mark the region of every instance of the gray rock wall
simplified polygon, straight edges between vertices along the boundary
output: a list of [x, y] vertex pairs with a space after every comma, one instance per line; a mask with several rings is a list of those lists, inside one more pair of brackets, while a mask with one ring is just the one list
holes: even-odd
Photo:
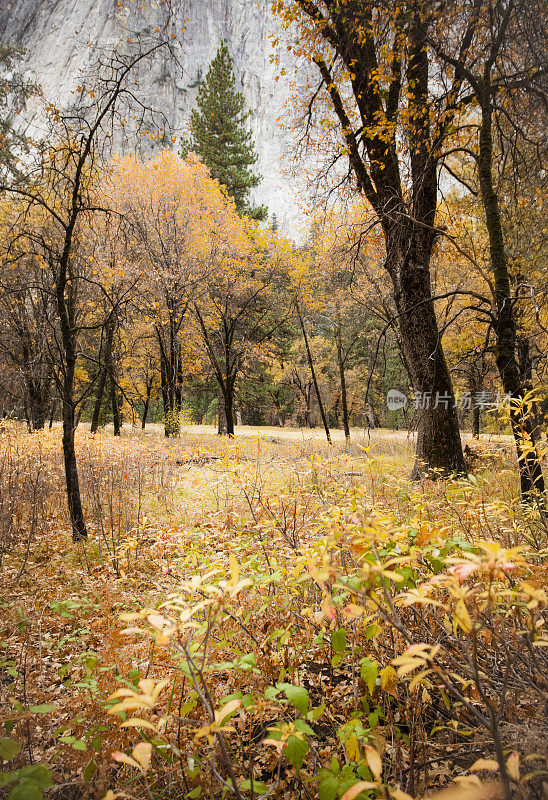
[[[295, 212], [295, 200], [289, 180], [283, 174], [284, 152], [288, 144], [278, 122], [285, 115], [284, 104], [287, 98], [287, 83], [275, 80], [279, 68], [270, 62], [276, 52], [283, 61], [285, 48], [274, 51], [271, 42], [272, 32], [279, 36], [269, 10], [269, 0], [171, 0], [173, 13], [170, 21], [176, 31], [185, 26], [179, 64], [164, 60], [147, 65], [140, 77], [142, 89], [166, 115], [176, 132], [183, 133], [197, 94], [196, 82], [201, 70], [204, 76], [221, 40], [225, 39], [234, 60], [235, 71], [251, 113], [250, 122], [254, 135], [259, 159], [257, 167], [264, 179], [255, 192], [255, 201], [267, 204], [271, 213], [275, 212], [280, 220], [289, 222]], [[68, 104], [81, 76], [97, 56], [97, 46], [107, 50], [126, 41], [128, 34], [157, 22], [165, 16], [165, 5], [156, 0], [123, 0], [128, 8], [119, 5], [118, 0], [0, 0], [0, 40], [25, 47], [25, 68], [42, 86], [45, 98], [59, 106]], [[39, 108], [36, 104], [29, 108], [30, 122], [40, 128]], [[145, 12], [139, 13], [139, 5], [146, 6]]]

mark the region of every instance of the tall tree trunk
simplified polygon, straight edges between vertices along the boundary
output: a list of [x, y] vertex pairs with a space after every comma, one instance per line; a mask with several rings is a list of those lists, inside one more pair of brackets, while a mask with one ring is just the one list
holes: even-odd
[[110, 387], [110, 397], [113, 422], [113, 428], [114, 436], [121, 436], [121, 426], [120, 409], [118, 404], [118, 400], [116, 380], [116, 373], [113, 354], [112, 343], [107, 354], [106, 365], [108, 370]]
[[434, 231], [437, 205], [437, 165], [431, 154], [429, 131], [430, 122], [428, 109], [429, 75], [426, 41], [428, 24], [417, 7], [409, 31], [410, 53], [407, 70], [408, 81], [412, 94], [410, 101], [413, 117], [410, 132], [410, 160], [412, 183], [412, 217], [407, 224], [404, 216], [392, 231], [390, 222], [385, 220], [385, 228], [388, 232], [387, 253], [391, 263], [386, 265], [393, 281], [395, 301], [399, 316], [399, 327], [406, 360], [409, 366], [414, 393], [420, 393], [420, 402], [415, 461], [412, 477], [463, 474], [465, 469], [457, 412], [450, 373], [444, 355], [434, 306], [430, 274], [430, 262], [435, 239]]
[[224, 379], [221, 385], [219, 383], [219, 392], [218, 435], [226, 435], [233, 438], [235, 432], [234, 423], [234, 392], [236, 376], [232, 376]]
[[106, 327], [104, 364], [101, 370], [95, 400], [90, 430], [93, 434], [97, 432], [100, 421], [100, 415], [103, 399], [108, 373], [108, 365], [110, 364], [114, 333], [114, 323], [109, 320]]
[[337, 358], [339, 370], [341, 394], [341, 405], [345, 438], [346, 443], [350, 444], [350, 433], [346, 383], [344, 358], [343, 356], [342, 333], [342, 329], [340, 312], [340, 308], [337, 302], [336, 312], [337, 310], [337, 328], [336, 332]]
[[313, 384], [311, 383], [305, 388], [304, 399], [305, 404], [304, 417], [304, 426], [310, 429], [314, 429], [316, 427], [315, 418], [312, 410], [312, 406], [311, 402], [312, 398], [312, 392]]
[[[527, 392], [533, 389], [533, 367], [531, 355], [529, 338], [526, 335], [519, 337], [517, 345], [518, 358], [521, 382], [524, 389]], [[531, 437], [534, 444], [537, 445], [541, 437], [541, 427], [538, 412], [538, 407], [534, 407], [531, 411], [531, 418], [532, 426]]]
[[474, 401], [475, 394], [480, 391], [483, 382], [476, 374], [473, 366], [471, 366], [468, 376], [468, 389], [470, 396], [470, 410], [472, 434], [473, 438], [479, 439], [480, 433], [480, 426], [481, 408], [479, 404]]
[[480, 418], [481, 410], [479, 405], [473, 402], [472, 402], [471, 406], [472, 424], [472, 434], [473, 438], [479, 439], [480, 435]]
[[32, 379], [28, 382], [29, 408], [29, 416], [32, 429], [36, 431], [44, 428], [47, 417], [47, 410], [49, 394], [47, 382], [45, 385], [40, 379]]
[[30, 334], [26, 325], [20, 325], [20, 337], [22, 341], [22, 367], [23, 377], [26, 394], [25, 407], [29, 431], [41, 430], [44, 426], [47, 416], [47, 408], [49, 393], [50, 374], [43, 375], [36, 364], [42, 367], [41, 359], [38, 354], [33, 351]]
[[170, 408], [169, 407], [169, 398], [166, 371], [166, 363], [161, 352], [160, 363], [160, 371], [161, 391], [164, 421], [164, 433], [166, 437], [170, 437], [170, 432], [168, 424]]
[[72, 527], [72, 535], [73, 541], [80, 541], [87, 538], [87, 532], [82, 507], [75, 449], [75, 411], [72, 401], [72, 391], [69, 380], [65, 385], [63, 393], [63, 407], [62, 411], [63, 421], [63, 435], [62, 440], [64, 460], [67, 495], [69, 511]]
[[180, 415], [182, 404], [182, 392], [180, 384], [180, 345], [178, 339], [177, 327], [173, 309], [169, 309], [168, 341], [165, 345], [160, 328], [156, 329], [160, 350], [161, 380], [161, 387], [164, 412], [164, 432], [166, 437], [180, 436]]
[[535, 423], [531, 414], [524, 414], [520, 403], [527, 391], [522, 381], [516, 354], [516, 327], [507, 258], [498, 199], [493, 180], [492, 91], [488, 74], [484, 75], [478, 162], [481, 196], [489, 239], [490, 259], [494, 280], [495, 300], [495, 358], [504, 391], [511, 397], [510, 420], [517, 451], [521, 493], [523, 501], [529, 501], [539, 493], [544, 493], [545, 487], [539, 454], [533, 444]]
[[230, 437], [234, 437], [235, 430], [234, 429], [234, 385], [235, 381], [231, 377], [227, 377], [225, 385], [225, 391], [224, 395], [226, 420], [226, 434]]
[[422, 474], [432, 478], [454, 474], [463, 474], [465, 470], [457, 413], [450, 374], [442, 349], [432, 297], [429, 270], [431, 244], [429, 231], [421, 230], [415, 223], [411, 223], [411, 229], [402, 240], [400, 225], [390, 232], [386, 265], [394, 284], [394, 297], [398, 315], [400, 337], [414, 392], [418, 416], [416, 452], [412, 478], [418, 479]]
[[307, 356], [320, 413], [322, 420], [328, 443], [332, 445], [332, 440], [320, 392], [308, 339], [300, 309], [298, 302], [296, 302], [295, 306], [300, 325], [303, 335]]
[[146, 387], [146, 393], [141, 421], [141, 426], [142, 430], [145, 430], [147, 419], [151, 396], [154, 377], [152, 374], [147, 382]]
[[100, 419], [100, 415], [107, 376], [107, 371], [106, 367], [103, 367], [100, 374], [94, 405], [90, 430], [91, 433], [95, 434], [99, 427]]
[[226, 406], [225, 394], [223, 388], [219, 385], [218, 394], [218, 435], [228, 435], [228, 424]]
[[116, 390], [116, 383], [113, 376], [111, 376], [110, 383], [110, 396], [113, 421], [113, 430], [114, 436], [121, 436], [121, 426], [120, 411], [118, 402], [118, 398]]
[[225, 320], [223, 324], [223, 336], [222, 341], [224, 353], [222, 358], [218, 357], [216, 353], [198, 305], [194, 302], [194, 308], [201, 330], [203, 339], [207, 349], [211, 364], [214, 369], [215, 375], [218, 385], [218, 435], [234, 436], [234, 402], [235, 388], [239, 367], [237, 359], [231, 360], [231, 337]]
[[[406, 22], [407, 78], [406, 107], [409, 115], [408, 134], [409, 151], [407, 160], [411, 187], [410, 198], [402, 190], [403, 177], [397, 137], [380, 134], [378, 120], [385, 114], [391, 125], [397, 117], [403, 84], [399, 49], [393, 63], [395, 69], [387, 98], [370, 77], [379, 65], [372, 7], [362, 3], [337, 3], [321, 4], [308, 0], [296, 0], [304, 13], [315, 21], [319, 33], [336, 51], [351, 73], [352, 92], [360, 117], [360, 127], [357, 132], [346, 110], [345, 101], [330, 66], [316, 53], [314, 57], [340, 123], [351, 166], [360, 190], [379, 216], [386, 244], [386, 268], [392, 280], [402, 346], [415, 393], [431, 393], [432, 401], [420, 410], [415, 462], [413, 477], [465, 473], [465, 467], [450, 376], [441, 346], [430, 283], [430, 261], [435, 235], [435, 219], [437, 207], [437, 161], [439, 141], [435, 144], [431, 133], [429, 59], [427, 42], [429, 19], [420, 4], [410, 8]], [[360, 16], [352, 18], [352, 10], [360, 8]], [[326, 12], [330, 23], [324, 25]]]
[[53, 426], [54, 419], [57, 402], [57, 398], [55, 397], [54, 397], [51, 405], [51, 409], [49, 419], [49, 429], [51, 430]]
[[76, 423], [74, 397], [74, 382], [77, 358], [76, 342], [74, 332], [74, 320], [75, 314], [72, 300], [71, 287], [67, 287], [69, 270], [70, 248], [75, 220], [67, 230], [65, 236], [65, 247], [60, 259], [56, 289], [56, 301], [60, 327], [62, 354], [64, 360], [61, 390], [63, 432], [62, 441], [68, 506], [72, 529], [72, 539], [76, 542], [87, 539], [87, 531], [82, 506], [75, 448], [75, 435]]

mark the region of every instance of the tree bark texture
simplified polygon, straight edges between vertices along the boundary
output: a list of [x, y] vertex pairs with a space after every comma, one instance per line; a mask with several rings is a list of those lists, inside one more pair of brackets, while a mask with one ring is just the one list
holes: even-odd
[[[421, 7], [409, 5], [406, 19], [400, 21], [403, 37], [395, 40], [388, 91], [384, 95], [371, 77], [379, 68], [379, 43], [376, 39], [372, 8], [359, 0], [348, 0], [343, 4], [329, 4], [326, 18], [324, 5], [310, 0], [296, 0], [304, 14], [309, 17], [351, 73], [350, 85], [360, 119], [357, 133], [346, 109], [344, 96], [328, 63], [316, 54], [314, 58], [340, 124], [349, 159], [358, 187], [379, 217], [386, 245], [385, 266], [392, 281], [401, 343], [415, 393], [432, 400], [420, 410], [413, 477], [447, 475], [466, 472], [450, 375], [444, 355], [435, 312], [430, 276], [430, 262], [436, 231], [438, 146], [443, 139], [443, 130], [432, 131], [429, 111], [428, 18], [421, 16]], [[408, 191], [404, 192], [395, 124], [402, 99], [404, 54], [406, 58], [409, 182]], [[393, 133], [388, 134], [379, 129], [379, 119], [387, 119], [387, 131], [394, 122]], [[451, 123], [448, 117], [442, 125]]]
[[492, 90], [488, 75], [484, 75], [483, 86], [478, 164], [481, 194], [489, 240], [490, 260], [494, 279], [495, 301], [495, 358], [504, 391], [511, 396], [510, 421], [517, 451], [522, 499], [527, 501], [544, 492], [545, 487], [540, 458], [534, 445], [535, 422], [532, 413], [524, 414], [521, 404], [526, 392], [517, 358], [517, 339], [514, 307], [498, 197], [493, 178], [493, 127]]

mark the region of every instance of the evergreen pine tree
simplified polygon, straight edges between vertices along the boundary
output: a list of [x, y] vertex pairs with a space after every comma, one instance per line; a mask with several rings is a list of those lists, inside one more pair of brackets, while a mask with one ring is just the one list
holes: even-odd
[[243, 95], [236, 91], [232, 60], [226, 45], [223, 41], [210, 65], [205, 81], [200, 84], [197, 101], [197, 109], [192, 110], [190, 124], [190, 139], [183, 139], [181, 155], [185, 158], [188, 152], [194, 151], [209, 169], [211, 176], [225, 186], [228, 193], [234, 200], [239, 213], [249, 215], [256, 219], [265, 219], [267, 212], [266, 207], [251, 208], [248, 204], [249, 191], [260, 183], [261, 177], [249, 169], [257, 160], [251, 132], [246, 129], [245, 124], [250, 112], [245, 112]]

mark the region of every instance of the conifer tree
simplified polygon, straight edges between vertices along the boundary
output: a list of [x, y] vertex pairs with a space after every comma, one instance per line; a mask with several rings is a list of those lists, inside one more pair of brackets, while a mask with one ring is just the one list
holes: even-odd
[[222, 42], [210, 66], [205, 80], [200, 86], [197, 101], [197, 109], [192, 110], [190, 124], [190, 138], [182, 140], [181, 156], [186, 157], [189, 151], [194, 151], [208, 168], [212, 177], [225, 186], [228, 193], [234, 200], [239, 213], [248, 215], [256, 219], [265, 219], [267, 212], [266, 206], [255, 208], [248, 205], [249, 191], [260, 183], [261, 176], [254, 173], [251, 168], [257, 159], [251, 132], [246, 129], [245, 124], [250, 112], [244, 111], [244, 96], [236, 91], [233, 63], [226, 44]]

